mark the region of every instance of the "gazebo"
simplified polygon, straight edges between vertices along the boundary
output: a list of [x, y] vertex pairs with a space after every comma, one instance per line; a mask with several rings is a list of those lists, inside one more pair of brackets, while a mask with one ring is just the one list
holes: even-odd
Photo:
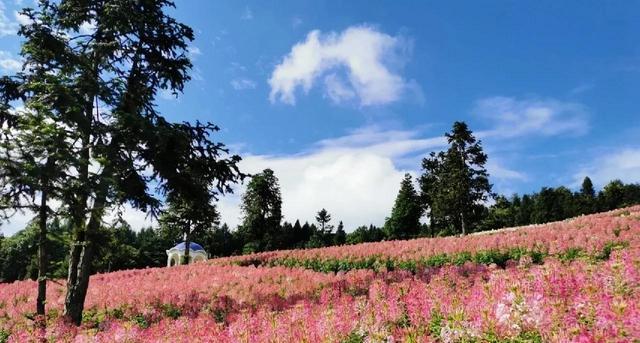
[[[181, 242], [172, 248], [166, 251], [168, 256], [167, 265], [168, 267], [181, 264], [185, 253], [186, 246], [185, 242]], [[189, 253], [191, 262], [195, 262], [207, 260], [208, 256], [206, 252], [202, 246], [194, 242], [190, 242], [189, 246], [190, 248]]]

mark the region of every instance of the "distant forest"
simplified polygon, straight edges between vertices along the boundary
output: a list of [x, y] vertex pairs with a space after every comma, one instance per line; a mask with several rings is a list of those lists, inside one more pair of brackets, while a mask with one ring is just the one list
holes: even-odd
[[[218, 257], [280, 249], [312, 248], [396, 239], [404, 239], [453, 235], [561, 220], [581, 215], [605, 211], [640, 203], [640, 184], [626, 184], [618, 180], [611, 181], [597, 192], [589, 177], [585, 177], [580, 190], [572, 191], [566, 187], [544, 187], [532, 194], [504, 196], [492, 193], [489, 176], [484, 167], [487, 157], [482, 150], [481, 142], [477, 141], [464, 123], [456, 122], [451, 132], [445, 134], [450, 144], [447, 150], [427, 156], [422, 162], [422, 173], [416, 181], [408, 173], [404, 178], [392, 210], [383, 226], [365, 225], [355, 228], [348, 233], [341, 221], [324, 209], [319, 210], [314, 223], [284, 222], [281, 214], [282, 199], [277, 177], [270, 168], [252, 176], [242, 197], [243, 221], [235, 230], [213, 218], [210, 224], [190, 232], [190, 240], [201, 244], [212, 257]], [[93, 272], [107, 272], [125, 269], [166, 266], [166, 250], [182, 240], [185, 230], [174, 218], [176, 209], [171, 207], [160, 216], [158, 226], [134, 231], [129, 224], [121, 220], [100, 227], [97, 233], [98, 246], [93, 264]], [[0, 237], [0, 281], [7, 282], [23, 279], [36, 279], [38, 272], [38, 226], [35, 218], [26, 228], [9, 237]], [[63, 278], [67, 275], [69, 250], [72, 232], [69, 221], [56, 217], [48, 223], [49, 274], [53, 278]]]

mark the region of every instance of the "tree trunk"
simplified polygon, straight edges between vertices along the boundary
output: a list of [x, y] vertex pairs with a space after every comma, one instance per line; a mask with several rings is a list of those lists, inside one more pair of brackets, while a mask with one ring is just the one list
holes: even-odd
[[84, 305], [90, 277], [94, 251], [93, 242], [93, 236], [98, 229], [102, 220], [106, 198], [106, 192], [104, 189], [95, 199], [89, 222], [86, 227], [86, 230], [80, 231], [78, 238], [72, 249], [67, 286], [67, 292], [65, 300], [65, 304], [64, 315], [77, 325], [81, 324]]
[[184, 260], [184, 264], [189, 264], [190, 260], [190, 236], [189, 234], [185, 234], [185, 249]]
[[467, 235], [466, 234], [466, 226], [464, 214], [464, 212], [463, 210], [460, 214], [461, 223], [462, 235], [463, 236]]
[[[46, 313], [45, 309], [46, 299], [46, 287], [48, 268], [47, 243], [48, 243], [47, 232], [48, 207], [49, 187], [49, 175], [54, 166], [55, 162], [53, 158], [49, 157], [46, 163], [41, 179], [41, 201], [39, 211], [39, 231], [38, 254], [38, 285], [36, 307], [36, 314], [44, 317]], [[42, 323], [46, 323], [44, 319]]]
[[48, 193], [46, 175], [43, 181], [44, 186], [41, 195], [41, 202], [39, 210], [39, 220], [38, 265], [38, 288], [36, 310], [37, 315], [45, 316], [46, 291], [47, 273], [47, 214], [47, 203]]

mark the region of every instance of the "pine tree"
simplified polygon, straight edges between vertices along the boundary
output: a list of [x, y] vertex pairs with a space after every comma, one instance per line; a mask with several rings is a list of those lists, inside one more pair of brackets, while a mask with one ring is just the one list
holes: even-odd
[[583, 181], [578, 197], [579, 207], [578, 211], [582, 214], [588, 214], [596, 212], [596, 193], [592, 182], [590, 178], [586, 176]]
[[482, 149], [481, 142], [477, 140], [464, 122], [455, 122], [451, 132], [445, 134], [449, 145], [447, 152], [433, 153], [423, 160], [423, 174], [420, 180], [422, 201], [431, 220], [431, 226], [446, 230], [451, 229], [456, 231], [460, 228], [462, 235], [466, 234], [469, 228], [473, 229], [482, 218], [484, 211], [483, 203], [493, 196], [486, 169], [487, 156]]
[[411, 175], [407, 173], [403, 179], [390, 217], [387, 218], [384, 228], [386, 234], [389, 239], [404, 239], [417, 236], [420, 230], [420, 219], [422, 215], [422, 210], [419, 197], [414, 187]]
[[332, 220], [331, 216], [326, 209], [323, 209], [318, 212], [315, 218], [320, 227], [316, 232], [315, 237], [316, 238], [312, 237], [312, 240], [315, 240], [313, 245], [317, 245], [317, 242], [321, 242], [321, 246], [329, 246], [332, 242], [331, 236], [332, 236], [333, 225], [328, 223]]
[[332, 226], [328, 224], [331, 220], [331, 216], [326, 209], [323, 208], [323, 209], [318, 212], [316, 216], [316, 220], [317, 222], [320, 226], [320, 230], [324, 233], [328, 231], [330, 232], [331, 231], [333, 227]]
[[242, 198], [241, 208], [243, 215], [243, 221], [239, 229], [240, 233], [244, 239], [245, 247], [242, 249], [246, 252], [271, 250], [278, 246], [278, 238], [280, 234], [282, 216], [281, 212], [282, 200], [278, 180], [271, 169], [266, 169], [261, 173], [253, 175]]
[[346, 243], [346, 233], [344, 229], [344, 226], [342, 221], [340, 221], [335, 233], [334, 238], [334, 240], [333, 244], [336, 245], [342, 245]]

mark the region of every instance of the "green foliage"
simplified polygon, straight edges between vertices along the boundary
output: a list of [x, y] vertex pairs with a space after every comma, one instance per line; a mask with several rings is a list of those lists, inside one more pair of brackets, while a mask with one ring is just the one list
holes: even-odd
[[[173, 6], [172, 1], [115, 1], [104, 10], [102, 1], [68, 0], [62, 2], [43, 0], [33, 9], [27, 9], [22, 13], [30, 22], [19, 29], [23, 40], [21, 54], [29, 69], [1, 81], [0, 122], [11, 124], [13, 132], [1, 135], [0, 144], [6, 144], [8, 134], [21, 136], [14, 141], [34, 149], [23, 160], [42, 161], [45, 166], [30, 163], [2, 166], [5, 170], [19, 170], [30, 179], [12, 179], [8, 188], [9, 194], [3, 194], [1, 203], [16, 199], [15, 193], [29, 195], [46, 188], [52, 191], [51, 196], [59, 199], [70, 218], [74, 233], [69, 270], [67, 303], [65, 309], [76, 324], [80, 322], [82, 306], [92, 265], [93, 251], [101, 234], [98, 230], [108, 209], [127, 203], [136, 209], [157, 214], [165, 199], [190, 201], [188, 208], [202, 209], [220, 194], [231, 191], [230, 185], [243, 178], [237, 167], [239, 156], [228, 156], [225, 146], [212, 140], [212, 135], [220, 129], [211, 123], [169, 123], [159, 112], [154, 103], [158, 91], [181, 92], [189, 79], [190, 63], [187, 47], [194, 37], [192, 29], [171, 17], [166, 9]], [[80, 28], [86, 22], [97, 23], [94, 31], [85, 34]], [[14, 111], [11, 101], [20, 98], [26, 110]]]
[[604, 246], [601, 252], [594, 257], [598, 260], [608, 260], [610, 257], [611, 253], [615, 250], [617, 250], [625, 248], [629, 246], [629, 242], [612, 241], [611, 242], [607, 242]]
[[[536, 249], [531, 250], [517, 247], [507, 250], [481, 250], [474, 253], [465, 251], [451, 255], [443, 254], [437, 254], [418, 260], [394, 260], [387, 257], [375, 255], [359, 259], [324, 259], [317, 257], [302, 259], [289, 258], [273, 259], [266, 262], [258, 260], [245, 261], [242, 265], [251, 265], [258, 266], [265, 265], [270, 267], [281, 266], [292, 268], [301, 268], [313, 270], [319, 272], [332, 272], [347, 271], [357, 269], [368, 269], [377, 271], [386, 270], [405, 270], [414, 273], [429, 267], [434, 268], [449, 265], [462, 265], [468, 262], [485, 265], [494, 264], [501, 267], [505, 267], [508, 261], [518, 262], [522, 257], [529, 256], [534, 264], [541, 264], [548, 255], [546, 252]], [[565, 252], [555, 257], [567, 260], [584, 257], [584, 255]], [[613, 249], [619, 246], [614, 245]]]
[[380, 228], [373, 225], [367, 226], [361, 226], [357, 228], [352, 232], [347, 234], [346, 239], [346, 244], [356, 244], [368, 242], [375, 242], [384, 240], [386, 237], [384, 230]]
[[446, 151], [437, 153], [433, 152], [422, 161], [423, 174], [420, 179], [421, 195], [423, 206], [428, 212], [432, 228], [438, 228], [438, 231], [451, 231], [464, 234], [475, 229], [484, 214], [484, 208], [481, 204], [493, 196], [486, 169], [487, 156], [483, 151], [480, 140], [478, 142], [464, 122], [455, 122], [451, 132], [445, 134], [450, 147]]
[[141, 314], [137, 314], [132, 318], [132, 322], [139, 326], [140, 328], [145, 329], [149, 327], [150, 325], [145, 316]]
[[265, 169], [264, 172], [253, 175], [242, 198], [242, 203], [241, 208], [243, 215], [243, 220], [239, 230], [240, 234], [242, 235], [245, 247], [249, 247], [254, 251], [272, 250], [278, 248], [280, 244], [278, 237], [280, 236], [282, 215], [281, 210], [282, 202], [279, 183], [277, 178], [271, 169]]
[[[33, 221], [28, 224], [26, 228], [7, 238], [3, 239], [0, 245], [0, 282], [12, 282], [16, 280], [29, 279], [36, 280], [38, 271], [37, 256], [37, 241], [38, 227], [37, 222]], [[56, 278], [63, 277], [66, 273], [66, 264], [64, 261], [68, 252], [68, 238], [66, 234], [67, 227], [56, 220], [48, 224], [48, 273], [49, 277]]]
[[[497, 196], [496, 203], [488, 208], [487, 215], [479, 226], [479, 230], [489, 230], [512, 226], [517, 226], [563, 220], [581, 215], [594, 213], [600, 211], [606, 211], [636, 204], [640, 204], [640, 184], [625, 184], [618, 180], [614, 180], [605, 186], [603, 190], [596, 195], [590, 179], [586, 177], [579, 192], [573, 193], [565, 187], [552, 188], [544, 187], [536, 193], [520, 197], [516, 194], [509, 199], [503, 196]], [[614, 235], [621, 233], [619, 228], [614, 231]]]
[[176, 319], [181, 316], [182, 313], [180, 309], [176, 306], [172, 304], [163, 304], [162, 307], [162, 311], [164, 316], [169, 318]]
[[358, 332], [357, 331], [353, 331], [343, 340], [340, 342], [345, 343], [364, 343], [366, 337]]
[[580, 248], [569, 248], [563, 252], [559, 255], [559, 259], [563, 261], [572, 261], [581, 257], [585, 255], [585, 252]]
[[543, 187], [534, 199], [534, 212], [532, 217], [533, 223], [540, 224], [565, 219], [574, 216], [576, 212], [575, 207], [574, 197], [570, 190], [564, 187], [552, 188]]
[[346, 243], [346, 232], [345, 232], [343, 223], [340, 221], [335, 233], [333, 240], [333, 245], [342, 245]]
[[420, 199], [413, 185], [411, 175], [407, 173], [401, 183], [400, 189], [390, 216], [387, 219], [384, 228], [386, 235], [389, 239], [404, 239], [416, 237], [420, 230], [420, 219], [422, 215], [422, 208], [420, 204]]
[[442, 323], [444, 319], [444, 318], [440, 311], [433, 309], [431, 312], [431, 318], [429, 324], [429, 332], [432, 337], [439, 337], [442, 329]]

